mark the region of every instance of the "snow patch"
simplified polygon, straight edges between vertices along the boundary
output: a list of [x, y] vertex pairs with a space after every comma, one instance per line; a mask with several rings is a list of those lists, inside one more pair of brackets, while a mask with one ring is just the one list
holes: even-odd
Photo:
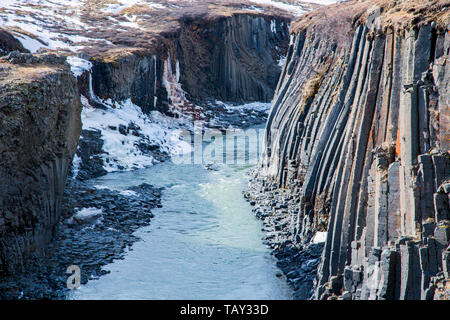
[[88, 71], [90, 71], [92, 67], [92, 63], [90, 61], [74, 56], [69, 56], [68, 58], [67, 56], [67, 61], [69, 64], [71, 68], [71, 70], [75, 77], [77, 77], [81, 76], [83, 72]]
[[163, 9], [167, 7], [159, 3], [151, 2], [147, 2], [139, 0], [118, 0], [117, 3], [111, 4], [102, 10], [105, 12], [110, 13], [116, 15], [120, 14], [123, 10], [127, 9], [136, 5], [145, 5], [149, 7], [159, 9]]
[[251, 5], [247, 7], [244, 7], [241, 9], [250, 11], [255, 12], [263, 12], [265, 11], [261, 8], [253, 6], [255, 5]]
[[82, 159], [76, 154], [75, 154], [73, 159], [72, 162], [73, 177], [76, 178], [78, 174], [80, 167]]
[[92, 218], [96, 216], [102, 215], [103, 213], [102, 209], [100, 209], [93, 207], [89, 207], [87, 208], [83, 208], [77, 212], [74, 216], [75, 217], [82, 220], [86, 220]]
[[43, 44], [37, 40], [30, 37], [26, 35], [20, 34], [15, 34], [15, 38], [21, 43], [24, 48], [28, 50], [32, 53], [36, 53], [39, 49], [43, 47]]
[[94, 185], [95, 188], [101, 190], [110, 190], [112, 189], [108, 187], [103, 185]]
[[316, 232], [316, 233], [311, 241], [315, 244], [322, 243], [326, 241], [327, 236], [327, 232]]
[[272, 32], [275, 33], [276, 33], [276, 22], [275, 20], [271, 20], [270, 27]]
[[[137, 146], [142, 138], [141, 136], [146, 138], [145, 143], [158, 146], [160, 150], [170, 155], [174, 153], [181, 154], [188, 153], [192, 151], [190, 143], [183, 141], [181, 134], [181, 129], [187, 126], [183, 119], [176, 119], [163, 115], [157, 111], [153, 111], [148, 115], [144, 114], [139, 106], [132, 103], [130, 99], [120, 103], [114, 102], [110, 100], [102, 102], [107, 108], [107, 110], [98, 109], [91, 106], [86, 98], [82, 96], [83, 109], [82, 112], [82, 121], [83, 129], [95, 129], [100, 130], [104, 142], [103, 149], [108, 154], [103, 154], [104, 167], [107, 172], [138, 169], [153, 165], [158, 162], [149, 154], [144, 154]], [[130, 133], [126, 135], [121, 134], [118, 129], [120, 125], [127, 127], [132, 123], [140, 128], [140, 137], [134, 135]]]
[[[0, 13], [0, 23], [2, 27], [10, 30], [13, 34], [22, 44], [27, 49], [34, 53], [42, 48], [55, 49], [62, 49], [75, 52], [84, 47], [76, 44], [81, 42], [100, 41], [106, 44], [113, 44], [107, 40], [90, 38], [74, 34], [73, 30], [83, 31], [89, 27], [80, 20], [80, 12], [79, 10], [84, 3], [80, 0], [68, 1], [70, 0], [60, 0], [56, 1], [46, 0], [27, 0], [25, 5], [21, 0], [2, 0], [0, 6], [3, 10]], [[65, 32], [66, 27], [69, 31]]]
[[289, 45], [290, 46], [294, 44], [295, 37], [292, 33], [290, 36], [290, 40]]
[[278, 65], [281, 67], [283, 67], [286, 60], [286, 56], [281, 56], [279, 60], [278, 61]]
[[103, 211], [104, 210], [93, 207], [88, 207], [84, 208], [78, 209], [74, 215], [68, 219], [64, 222], [70, 225], [77, 224], [85, 224], [83, 223], [95, 224], [100, 223], [102, 220]]
[[298, 16], [304, 14], [306, 11], [302, 8], [293, 4], [289, 4], [287, 3], [270, 0], [249, 0], [249, 1], [254, 3], [267, 5], [281, 9], [290, 12], [295, 15]]
[[328, 5], [333, 4], [339, 2], [346, 2], [349, 0], [303, 0], [303, 2], [318, 4], [323, 5]]
[[134, 191], [130, 190], [124, 190], [120, 192], [121, 195], [130, 196], [138, 196], [138, 193]]

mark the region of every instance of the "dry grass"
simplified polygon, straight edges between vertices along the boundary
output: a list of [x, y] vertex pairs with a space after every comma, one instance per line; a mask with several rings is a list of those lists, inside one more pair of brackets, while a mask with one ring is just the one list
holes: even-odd
[[329, 70], [332, 62], [332, 58], [329, 58], [325, 63], [319, 70], [315, 71], [315, 73], [305, 84], [302, 89], [302, 106], [303, 106], [318, 93], [323, 81]]
[[450, 22], [450, 0], [403, 0], [385, 4], [383, 4], [383, 13], [381, 17], [383, 25], [393, 27], [397, 29], [407, 29], [412, 27], [431, 23], [432, 21], [436, 22], [438, 28], [445, 29]]
[[43, 64], [23, 65], [19, 65], [7, 63], [0, 60], [0, 86], [7, 84], [27, 83], [31, 83], [46, 76], [48, 74], [56, 72], [59, 72], [59, 68], [55, 66], [51, 66]]

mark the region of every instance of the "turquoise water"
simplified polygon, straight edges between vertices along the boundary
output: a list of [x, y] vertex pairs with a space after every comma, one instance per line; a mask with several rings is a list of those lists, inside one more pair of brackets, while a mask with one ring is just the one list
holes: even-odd
[[[141, 229], [134, 234], [142, 239], [134, 244], [123, 260], [119, 260], [104, 267], [111, 272], [97, 280], [90, 281], [79, 289], [72, 292], [70, 298], [75, 299], [289, 299], [291, 293], [285, 281], [276, 277], [277, 270], [274, 259], [262, 242], [261, 222], [252, 215], [250, 205], [243, 199], [242, 192], [248, 180], [247, 172], [252, 165], [227, 165], [219, 164], [216, 171], [207, 170], [202, 164], [195, 165], [189, 164], [178, 165], [169, 161], [146, 169], [128, 172], [111, 173], [95, 181], [95, 184], [121, 190], [144, 182], [160, 187], [165, 187], [162, 200], [163, 207], [153, 210], [155, 217], [149, 226]], [[249, 156], [256, 157], [256, 153]]]

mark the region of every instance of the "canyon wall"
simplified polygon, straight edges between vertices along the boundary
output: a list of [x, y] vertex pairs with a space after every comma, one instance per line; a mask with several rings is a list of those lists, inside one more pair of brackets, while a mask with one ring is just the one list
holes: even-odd
[[[282, 17], [266, 15], [234, 14], [228, 17], [201, 18], [185, 17], [179, 21], [180, 25], [177, 31], [162, 35], [151, 50], [145, 50], [141, 48], [128, 48], [117, 50], [92, 58], [92, 88], [95, 95], [102, 99], [111, 99], [115, 101], [122, 101], [130, 98], [133, 103], [139, 106], [147, 113], [151, 110], [158, 110], [165, 113], [170, 113], [170, 107], [179, 107], [181, 112], [192, 103], [201, 103], [207, 100], [218, 100], [234, 102], [257, 101], [269, 101], [273, 96], [280, 73], [279, 59], [285, 56], [289, 36], [288, 31], [289, 17]], [[89, 96], [87, 91], [89, 86], [85, 85], [84, 95]], [[95, 106], [95, 100], [90, 102]]]
[[75, 79], [69, 69], [64, 57], [49, 54], [43, 55], [21, 54], [16, 50], [0, 59], [0, 274], [12, 273], [22, 271], [32, 254], [45, 251], [46, 245], [52, 238], [61, 213], [60, 209], [68, 170], [77, 147], [81, 126], [80, 116], [81, 108], [80, 98]]
[[450, 3], [446, 1], [381, 1], [353, 1], [320, 9], [302, 17], [291, 25], [291, 46], [276, 91], [267, 125], [262, 158], [247, 197], [255, 199], [255, 211], [266, 220], [275, 221], [279, 246], [289, 246], [294, 255], [307, 250], [322, 232], [326, 232], [326, 239], [314, 287], [314, 298], [322, 299], [439, 299], [449, 295], [449, 246], [450, 232], [449, 209], [450, 181], [449, 129], [450, 113], [450, 68], [449, 64], [450, 36]]

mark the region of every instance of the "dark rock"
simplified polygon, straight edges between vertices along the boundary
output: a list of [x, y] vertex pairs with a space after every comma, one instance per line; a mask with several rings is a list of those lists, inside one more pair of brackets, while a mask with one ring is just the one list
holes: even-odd
[[104, 142], [102, 138], [101, 139], [102, 133], [98, 130], [91, 129], [89, 130], [82, 130], [82, 131], [78, 147], [77, 155], [81, 158], [76, 178], [80, 180], [85, 180], [102, 176], [108, 172], [104, 168], [104, 161], [102, 155], [106, 153], [103, 150], [103, 146]]
[[7, 54], [12, 51], [16, 51], [24, 53], [30, 52], [24, 48], [20, 42], [15, 38], [7, 31], [3, 29], [0, 29], [0, 56], [3, 55]]
[[68, 171], [76, 148], [81, 129], [80, 113], [81, 105], [76, 83], [68, 67], [64, 64], [65, 58], [52, 58], [41, 55], [32, 56], [36, 61], [31, 69], [22, 60], [30, 54], [11, 53], [9, 57], [17, 58], [16, 65], [3, 61], [0, 65], [7, 67], [0, 74], [0, 252], [0, 275], [21, 272], [26, 265], [28, 258], [38, 252], [45, 251], [47, 243], [52, 239], [53, 233], [61, 214], [61, 203]]
[[119, 131], [121, 134], [126, 136], [128, 133], [129, 132], [127, 127], [125, 125], [119, 124]]

